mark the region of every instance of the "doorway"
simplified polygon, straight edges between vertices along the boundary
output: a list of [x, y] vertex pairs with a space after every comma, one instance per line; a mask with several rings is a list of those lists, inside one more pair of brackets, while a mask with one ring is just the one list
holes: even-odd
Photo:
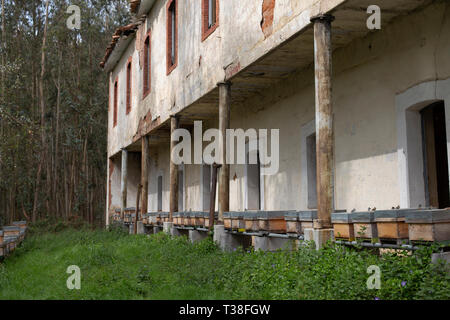
[[425, 196], [427, 206], [438, 208], [446, 208], [450, 206], [449, 187], [449, 179], [447, 147], [446, 128], [445, 107], [443, 101], [438, 101], [420, 110], [422, 126], [422, 138], [424, 166]]

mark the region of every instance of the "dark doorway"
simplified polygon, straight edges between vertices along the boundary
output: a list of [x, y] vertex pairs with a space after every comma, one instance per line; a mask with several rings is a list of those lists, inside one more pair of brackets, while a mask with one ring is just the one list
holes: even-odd
[[421, 110], [424, 162], [424, 173], [427, 205], [436, 208], [446, 208], [450, 206], [449, 191], [448, 160], [447, 149], [446, 126], [445, 109], [443, 101], [439, 101], [428, 106]]

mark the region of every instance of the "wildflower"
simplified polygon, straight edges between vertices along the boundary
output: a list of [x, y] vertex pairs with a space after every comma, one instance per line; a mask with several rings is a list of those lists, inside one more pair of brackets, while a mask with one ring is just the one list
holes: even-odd
[[401, 284], [402, 287], [405, 287], [407, 283], [406, 281], [402, 281]]
[[379, 297], [375, 297], [374, 300], [380, 300]]

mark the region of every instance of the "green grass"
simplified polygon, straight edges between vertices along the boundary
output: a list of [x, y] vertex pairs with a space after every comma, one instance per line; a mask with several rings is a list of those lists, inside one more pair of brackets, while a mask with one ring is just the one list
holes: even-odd
[[[63, 229], [62, 231], [30, 234], [18, 249], [0, 265], [0, 299], [371, 299], [450, 299], [450, 279], [443, 266], [430, 264], [430, 249], [424, 249], [410, 256], [389, 253], [381, 257], [367, 251], [334, 246], [318, 251], [306, 247], [294, 252], [281, 251], [274, 253], [237, 251], [225, 253], [219, 250], [210, 239], [192, 245], [185, 237], [171, 238], [161, 233], [150, 237], [142, 235], [131, 236], [117, 230], [107, 231]], [[81, 270], [81, 290], [68, 290], [66, 286], [67, 275], [66, 270], [69, 265], [78, 265]], [[380, 290], [368, 290], [366, 284], [368, 278], [367, 269], [369, 265], [378, 265], [382, 273]]]

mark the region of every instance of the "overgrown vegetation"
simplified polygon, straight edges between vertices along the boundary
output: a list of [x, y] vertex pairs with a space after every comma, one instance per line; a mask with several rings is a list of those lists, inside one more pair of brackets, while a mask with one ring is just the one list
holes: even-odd
[[[0, 299], [371, 299], [450, 299], [450, 278], [443, 265], [430, 264], [431, 248], [425, 248], [411, 255], [387, 253], [380, 257], [365, 250], [360, 251], [334, 245], [317, 252], [306, 247], [294, 252], [282, 251], [270, 253], [237, 250], [233, 252], [221, 252], [210, 239], [192, 245], [185, 237], [171, 238], [161, 233], [150, 237], [143, 235], [131, 236], [117, 228], [109, 231], [84, 229], [78, 232], [63, 224], [53, 233], [38, 232], [39, 228], [29, 235], [21, 247], [0, 266]], [[65, 272], [69, 265], [78, 265], [81, 270], [81, 290], [68, 290], [65, 284], [69, 275]], [[368, 290], [366, 284], [368, 278], [367, 269], [372, 264], [381, 268], [381, 290]]]
[[[0, 226], [9, 224], [15, 220], [37, 221], [49, 217], [56, 217], [67, 220], [73, 217], [79, 217], [93, 224], [99, 225], [104, 221], [106, 185], [106, 143], [108, 99], [108, 85], [107, 76], [98, 65], [116, 27], [129, 23], [129, 2], [125, 0], [0, 0], [1, 35], [0, 43]], [[67, 28], [67, 21], [72, 15], [66, 11], [72, 4], [80, 7], [81, 30]]]

